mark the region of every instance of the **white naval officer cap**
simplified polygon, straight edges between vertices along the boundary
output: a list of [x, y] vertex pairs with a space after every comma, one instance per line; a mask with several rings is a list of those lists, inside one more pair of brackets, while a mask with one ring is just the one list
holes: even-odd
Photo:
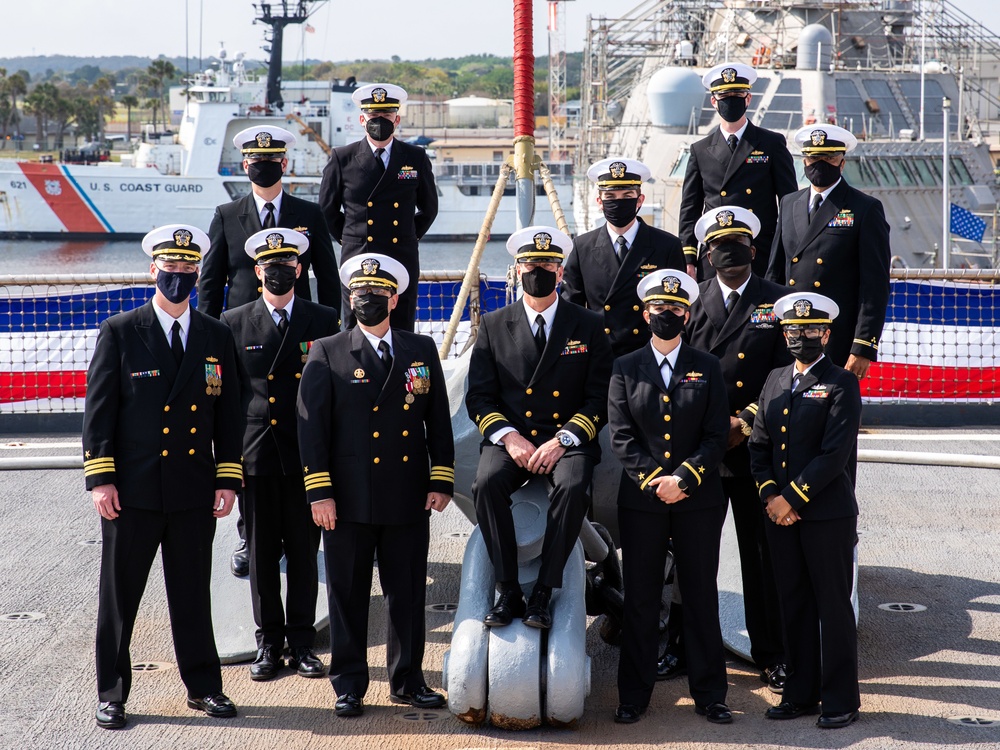
[[361, 253], [343, 262], [339, 272], [342, 284], [350, 289], [366, 286], [387, 288], [394, 294], [403, 293], [409, 286], [409, 275], [402, 263], [385, 255], [374, 253]]
[[296, 143], [296, 136], [285, 128], [264, 124], [246, 128], [237, 133], [233, 138], [233, 145], [243, 153], [245, 157], [252, 155], [273, 155], [286, 153], [287, 149]]
[[638, 296], [644, 303], [659, 302], [689, 306], [698, 298], [700, 292], [697, 282], [684, 271], [668, 268], [654, 271], [642, 278], [637, 285], [636, 290]]
[[811, 292], [787, 294], [774, 302], [773, 312], [778, 319], [781, 325], [817, 325], [824, 324], [829, 325], [839, 314], [839, 305], [827, 296]]
[[612, 157], [596, 162], [588, 169], [587, 176], [590, 181], [596, 183], [599, 189], [619, 189], [640, 188], [642, 183], [648, 180], [651, 176], [651, 171], [646, 165], [637, 160], [618, 157]]
[[571, 252], [573, 245], [572, 239], [567, 235], [555, 227], [544, 225], [536, 225], [521, 229], [511, 234], [507, 241], [506, 246], [508, 253], [514, 257], [517, 262], [553, 262], [562, 263], [566, 256]]
[[749, 91], [757, 79], [757, 73], [754, 68], [742, 63], [726, 62], [717, 65], [704, 74], [702, 80], [703, 86], [713, 94], [735, 91]]
[[695, 235], [699, 243], [708, 242], [728, 235], [739, 234], [746, 234], [755, 239], [761, 228], [760, 220], [753, 212], [739, 206], [725, 205], [708, 211], [700, 217], [695, 226]]
[[295, 259], [309, 248], [309, 240], [304, 234], [298, 231], [282, 227], [260, 230], [249, 237], [245, 242], [244, 248], [247, 255], [251, 257], [257, 265], [266, 265], [273, 262], [282, 262]]
[[857, 147], [857, 138], [849, 131], [844, 128], [834, 125], [825, 124], [801, 127], [795, 134], [793, 140], [800, 149], [802, 153], [808, 155], [830, 153], [849, 153]]
[[406, 91], [400, 86], [387, 83], [373, 83], [356, 88], [352, 95], [352, 101], [361, 109], [366, 112], [391, 111], [397, 111], [407, 100], [408, 96]]
[[154, 229], [145, 235], [141, 243], [143, 251], [154, 260], [175, 261], [181, 261], [199, 263], [204, 255], [209, 251], [211, 244], [209, 237], [204, 231], [189, 224], [169, 224]]

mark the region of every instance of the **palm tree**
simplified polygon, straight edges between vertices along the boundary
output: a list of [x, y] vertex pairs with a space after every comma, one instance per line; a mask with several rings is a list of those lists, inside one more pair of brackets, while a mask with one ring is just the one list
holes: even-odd
[[[159, 106], [165, 114], [167, 112], [166, 91], [164, 84], [176, 77], [177, 71], [175, 66], [168, 60], [160, 58], [151, 62], [147, 69], [147, 80], [153, 89], [159, 101]], [[154, 106], [154, 130], [156, 129], [155, 122], [155, 113], [156, 109]], [[165, 126], [169, 123], [165, 122]]]
[[48, 149], [48, 136], [47, 125], [56, 108], [56, 101], [59, 97], [59, 92], [55, 85], [47, 81], [38, 84], [25, 96], [24, 103], [26, 112], [34, 115], [36, 119], [36, 140], [44, 151]]
[[127, 141], [131, 144], [131, 113], [133, 108], [139, 106], [139, 99], [130, 93], [121, 97], [120, 101], [121, 105], [127, 107]]
[[11, 96], [12, 112], [12, 121], [15, 126], [15, 134], [20, 134], [19, 128], [20, 116], [18, 112], [17, 100], [18, 96], [24, 96], [27, 92], [27, 86], [30, 79], [30, 74], [26, 71], [20, 70], [7, 78], [8, 90]]

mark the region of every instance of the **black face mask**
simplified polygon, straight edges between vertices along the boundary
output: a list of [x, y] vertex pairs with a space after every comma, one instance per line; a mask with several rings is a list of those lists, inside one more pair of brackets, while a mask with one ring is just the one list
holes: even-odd
[[821, 188], [826, 188], [831, 186], [841, 177], [841, 167], [822, 160], [819, 160], [811, 164], [804, 165], [804, 172], [806, 177], [812, 185]]
[[388, 140], [392, 136], [395, 126], [394, 119], [388, 119], [384, 117], [374, 117], [366, 121], [365, 126], [367, 133], [372, 140], [380, 142]]
[[610, 225], [621, 228], [626, 227], [631, 223], [637, 214], [638, 206], [638, 198], [622, 198], [614, 199], [602, 200], [602, 205], [604, 216]]
[[368, 326], [376, 326], [383, 322], [389, 315], [388, 303], [390, 298], [372, 293], [352, 297], [352, 309], [358, 321], [362, 324]]
[[282, 296], [291, 291], [294, 286], [296, 279], [296, 268], [287, 265], [275, 264], [264, 267], [263, 277], [263, 285], [269, 292], [277, 296]]
[[189, 273], [181, 272], [171, 272], [159, 270], [156, 279], [156, 286], [168, 301], [175, 304], [179, 303], [188, 298], [196, 283], [198, 274], [194, 272]]
[[711, 248], [711, 265], [718, 270], [750, 265], [752, 260], [751, 253], [751, 247], [734, 240], [729, 240]]
[[744, 115], [747, 109], [747, 102], [745, 97], [739, 96], [735, 96], [717, 99], [717, 106], [720, 117], [727, 122], [734, 123], [739, 121]]
[[822, 342], [822, 337], [815, 339], [809, 339], [804, 336], [794, 339], [786, 339], [786, 344], [789, 351], [796, 360], [803, 364], [810, 364], [816, 361], [824, 351], [824, 346]]
[[557, 281], [557, 271], [549, 271], [541, 267], [537, 267], [529, 272], [525, 272], [521, 274], [521, 284], [524, 292], [530, 296], [538, 298], [543, 298], [548, 296], [555, 290]]
[[668, 310], [658, 314], [650, 314], [650, 321], [649, 323], [652, 333], [660, 339], [669, 341], [682, 333], [685, 326], [685, 315], [678, 316]]
[[248, 177], [252, 183], [266, 189], [276, 184], [282, 178], [282, 169], [281, 162], [263, 160], [259, 161], [250, 162], [248, 166]]

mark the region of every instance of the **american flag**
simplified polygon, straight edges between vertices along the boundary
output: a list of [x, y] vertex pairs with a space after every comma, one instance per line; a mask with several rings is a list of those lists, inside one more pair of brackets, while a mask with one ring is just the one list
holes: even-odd
[[985, 221], [968, 210], [951, 202], [950, 209], [950, 232], [959, 236], [977, 242], [982, 242], [986, 226]]
[[304, 31], [307, 33], [315, 33], [315, 28], [310, 25], [310, 24], [306, 23], [304, 27]]

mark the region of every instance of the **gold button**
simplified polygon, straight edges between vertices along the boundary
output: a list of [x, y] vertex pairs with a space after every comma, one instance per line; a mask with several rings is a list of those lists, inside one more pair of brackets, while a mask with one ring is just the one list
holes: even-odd
[[257, 288], [257, 292], [260, 293], [262, 292], [262, 287], [258, 286]]
[[726, 191], [721, 191], [720, 194], [721, 197], [726, 197], [727, 193]]
[[670, 458], [670, 454], [671, 455], [669, 451], [667, 451], [663, 453], [665, 458]]
[[670, 399], [669, 400], [669, 396], [664, 395], [662, 398], [664, 403], [669, 403]]
[[190, 408], [191, 411], [193, 412], [197, 411], [197, 405], [193, 404], [192, 404]]
[[742, 388], [743, 387], [743, 383], [742, 381], [738, 381], [737, 380], [736, 385], [738, 388]]
[[558, 413], [554, 413], [553, 415], [553, 419], [557, 419], [559, 418], [559, 414]]
[[782, 462], [782, 468], [786, 468], [786, 462]]
[[379, 408], [380, 407], [377, 406], [373, 407], [373, 412], [377, 412]]
[[164, 427], [162, 431], [163, 431], [163, 434], [168, 434], [170, 431], [169, 427]]
[[398, 202], [394, 202], [393, 205], [394, 208], [399, 208], [399, 206]]
[[783, 443], [781, 446], [781, 450], [783, 450], [783, 452], [786, 448], [786, 444]]
[[409, 410], [410, 407], [409, 404], [404, 404], [403, 407], [404, 410]]
[[820, 265], [824, 264], [823, 263], [823, 259], [821, 258], [817, 258], [816, 263]]
[[792, 260], [793, 263], [797, 263], [799, 261], [798, 257], [794, 257]]
[[269, 403], [275, 403], [275, 397], [271, 396], [273, 397], [269, 397]]
[[404, 455], [402, 459], [404, 461], [402, 462], [407, 462], [409, 457]]
[[605, 311], [610, 311], [611, 308], [609, 304], [608, 306], [607, 303], [604, 307]]
[[277, 420], [275, 419], [271, 419], [270, 422], [271, 425], [275, 425], [277, 424]]
[[667, 414], [669, 415], [664, 415], [664, 421], [668, 422], [671, 421], [671, 415]]
[[367, 204], [368, 207], [373, 207], [373, 202], [369, 201]]
[[376, 431], [373, 434], [374, 439], [379, 437], [379, 433], [380, 432]]
[[747, 195], [750, 195], [752, 192], [753, 191], [749, 188], [747, 188], [745, 192], [746, 192]]
[[404, 437], [408, 437], [408, 430], [404, 430], [402, 433], [403, 438]]
[[189, 430], [191, 434], [195, 434], [197, 432], [197, 428], [193, 427]]
[[373, 460], [373, 463], [378, 464], [380, 461], [379, 457], [375, 457]]
[[393, 226], [398, 226], [398, 221], [396, 220], [393, 221]]
[[398, 242], [398, 239], [395, 237], [392, 238], [392, 243], [395, 244]]
[[532, 416], [532, 412], [530, 410], [525, 412], [525, 416], [529, 418]]
[[738, 355], [737, 355], [739, 359], [743, 359], [745, 358], [745, 354], [743, 352], [739, 352]]
[[367, 239], [368, 242], [372, 242], [373, 241], [373, 237], [372, 236], [368, 236]]
[[633, 329], [633, 334], [637, 334], [639, 333], [638, 329]]
[[639, 311], [640, 309], [641, 308], [637, 305], [633, 306], [633, 308], [634, 311]]
[[783, 411], [783, 414], [786, 415], [788, 414], [788, 410], [786, 407]]
[[794, 279], [790, 279], [789, 281], [789, 285], [792, 286], [794, 286], [796, 282], [795, 281]]
[[195, 451], [194, 449], [190, 449], [189, 451], [189, 455], [194, 455]]
[[563, 426], [562, 423], [557, 423], [556, 427], [559, 428], [561, 428]]
[[530, 387], [526, 389], [526, 395], [531, 395], [533, 392], [532, 387], [531, 389]]
[[537, 430], [532, 429], [530, 434], [533, 436], [537, 436]]
[[787, 432], [787, 430], [785, 426], [781, 426], [781, 432]]
[[272, 374], [268, 374], [267, 376], [267, 380], [271, 381], [274, 379], [274, 375]]
[[163, 450], [161, 454], [164, 457], [168, 456], [168, 452], [167, 450]]
[[815, 281], [814, 283], [814, 287], [819, 288], [821, 285], [822, 284], [818, 281]]
[[558, 397], [560, 396], [560, 392], [558, 391], [553, 391], [553, 397], [559, 398]]
[[164, 412], [168, 412], [170, 411], [170, 407], [169, 405], [165, 405], [164, 408]]
[[297, 379], [301, 379], [302, 375], [300, 372], [296, 372], [295, 374], [295, 378]]
[[664, 439], [669, 441], [671, 439], [671, 435], [668, 433], [664, 434]]
[[367, 223], [370, 227], [374, 223], [372, 219], [368, 219], [367, 222]]
[[611, 332], [610, 328], [605, 328], [605, 332], [606, 334], [610, 334]]

